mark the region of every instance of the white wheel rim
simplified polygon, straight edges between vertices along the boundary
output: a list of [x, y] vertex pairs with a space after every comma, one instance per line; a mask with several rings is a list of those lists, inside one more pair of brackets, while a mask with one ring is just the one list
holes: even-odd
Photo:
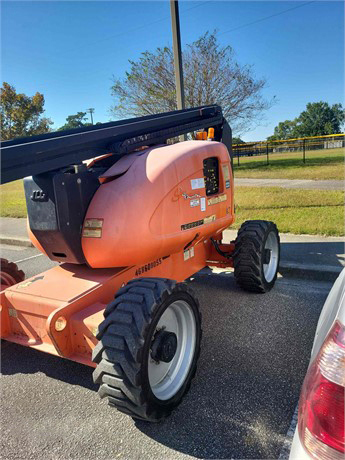
[[279, 246], [277, 236], [275, 232], [271, 231], [268, 235], [265, 245], [264, 250], [270, 250], [270, 259], [268, 264], [263, 264], [264, 275], [267, 282], [271, 282], [274, 278], [277, 270], [278, 264], [278, 260]]
[[186, 301], [178, 300], [169, 305], [161, 317], [156, 327], [156, 331], [163, 329], [168, 332], [173, 332], [177, 338], [177, 347], [176, 352], [172, 360], [168, 363], [160, 361], [159, 364], [151, 358], [151, 350], [148, 359], [148, 377], [152, 392], [159, 400], [168, 400], [176, 394], [184, 383], [190, 369], [195, 351], [196, 337], [196, 323], [194, 314], [191, 307]]

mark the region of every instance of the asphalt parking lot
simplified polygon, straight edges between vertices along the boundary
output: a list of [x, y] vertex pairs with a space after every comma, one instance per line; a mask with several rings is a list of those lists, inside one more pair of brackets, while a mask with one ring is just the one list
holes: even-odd
[[[92, 382], [92, 368], [6, 342], [1, 343], [1, 457], [5, 459], [96, 459], [205, 458], [249, 459], [258, 458], [278, 458], [298, 400], [300, 388], [307, 367], [318, 316], [331, 285], [327, 283], [279, 278], [273, 291], [265, 295], [249, 294], [242, 291], [236, 286], [232, 274], [210, 274], [204, 273], [190, 282], [200, 301], [203, 317], [203, 344], [197, 374], [190, 391], [176, 411], [163, 423], [153, 425], [135, 421], [111, 408], [98, 398], [96, 386]], [[23, 260], [18, 265], [31, 277], [53, 264], [34, 249], [2, 246], [2, 256], [14, 261]]]

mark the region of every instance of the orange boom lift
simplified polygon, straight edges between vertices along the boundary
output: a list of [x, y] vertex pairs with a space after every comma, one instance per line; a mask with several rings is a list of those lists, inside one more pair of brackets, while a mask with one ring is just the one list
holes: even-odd
[[[94, 367], [94, 381], [99, 384], [99, 394], [124, 413], [148, 421], [157, 421], [168, 415], [179, 403], [189, 387], [196, 370], [201, 338], [201, 320], [198, 301], [188, 285], [184, 281], [206, 266], [233, 267], [236, 280], [242, 288], [257, 292], [265, 292], [272, 288], [276, 279], [279, 260], [279, 236], [275, 224], [264, 221], [248, 221], [242, 225], [235, 242], [222, 244], [222, 232], [234, 222], [234, 188], [231, 157], [231, 131], [219, 106], [214, 105], [138, 118], [3, 142], [2, 147], [2, 183], [23, 178], [28, 212], [28, 230], [32, 243], [52, 260], [59, 262], [58, 266], [24, 281], [14, 275], [11, 283], [5, 276], [1, 296], [1, 335], [3, 339], [73, 360]], [[196, 132], [196, 139], [173, 144], [166, 141], [182, 134]]]

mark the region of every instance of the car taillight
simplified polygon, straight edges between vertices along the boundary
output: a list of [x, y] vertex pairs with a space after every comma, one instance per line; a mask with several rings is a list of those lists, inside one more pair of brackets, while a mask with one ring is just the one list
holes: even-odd
[[344, 460], [345, 445], [344, 432], [344, 401], [345, 379], [345, 328], [338, 320], [332, 328], [318, 354], [308, 370], [303, 385], [300, 398], [298, 420], [299, 436], [306, 450], [313, 458], [323, 460]]

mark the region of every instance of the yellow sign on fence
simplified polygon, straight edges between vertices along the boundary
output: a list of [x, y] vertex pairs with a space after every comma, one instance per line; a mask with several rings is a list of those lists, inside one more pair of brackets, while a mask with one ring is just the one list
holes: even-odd
[[337, 134], [320, 136], [308, 137], [291, 139], [267, 141], [249, 142], [241, 144], [233, 144], [233, 153], [234, 157], [259, 155], [263, 154], [283, 152], [293, 152], [325, 149], [340, 148], [345, 147], [345, 133]]

